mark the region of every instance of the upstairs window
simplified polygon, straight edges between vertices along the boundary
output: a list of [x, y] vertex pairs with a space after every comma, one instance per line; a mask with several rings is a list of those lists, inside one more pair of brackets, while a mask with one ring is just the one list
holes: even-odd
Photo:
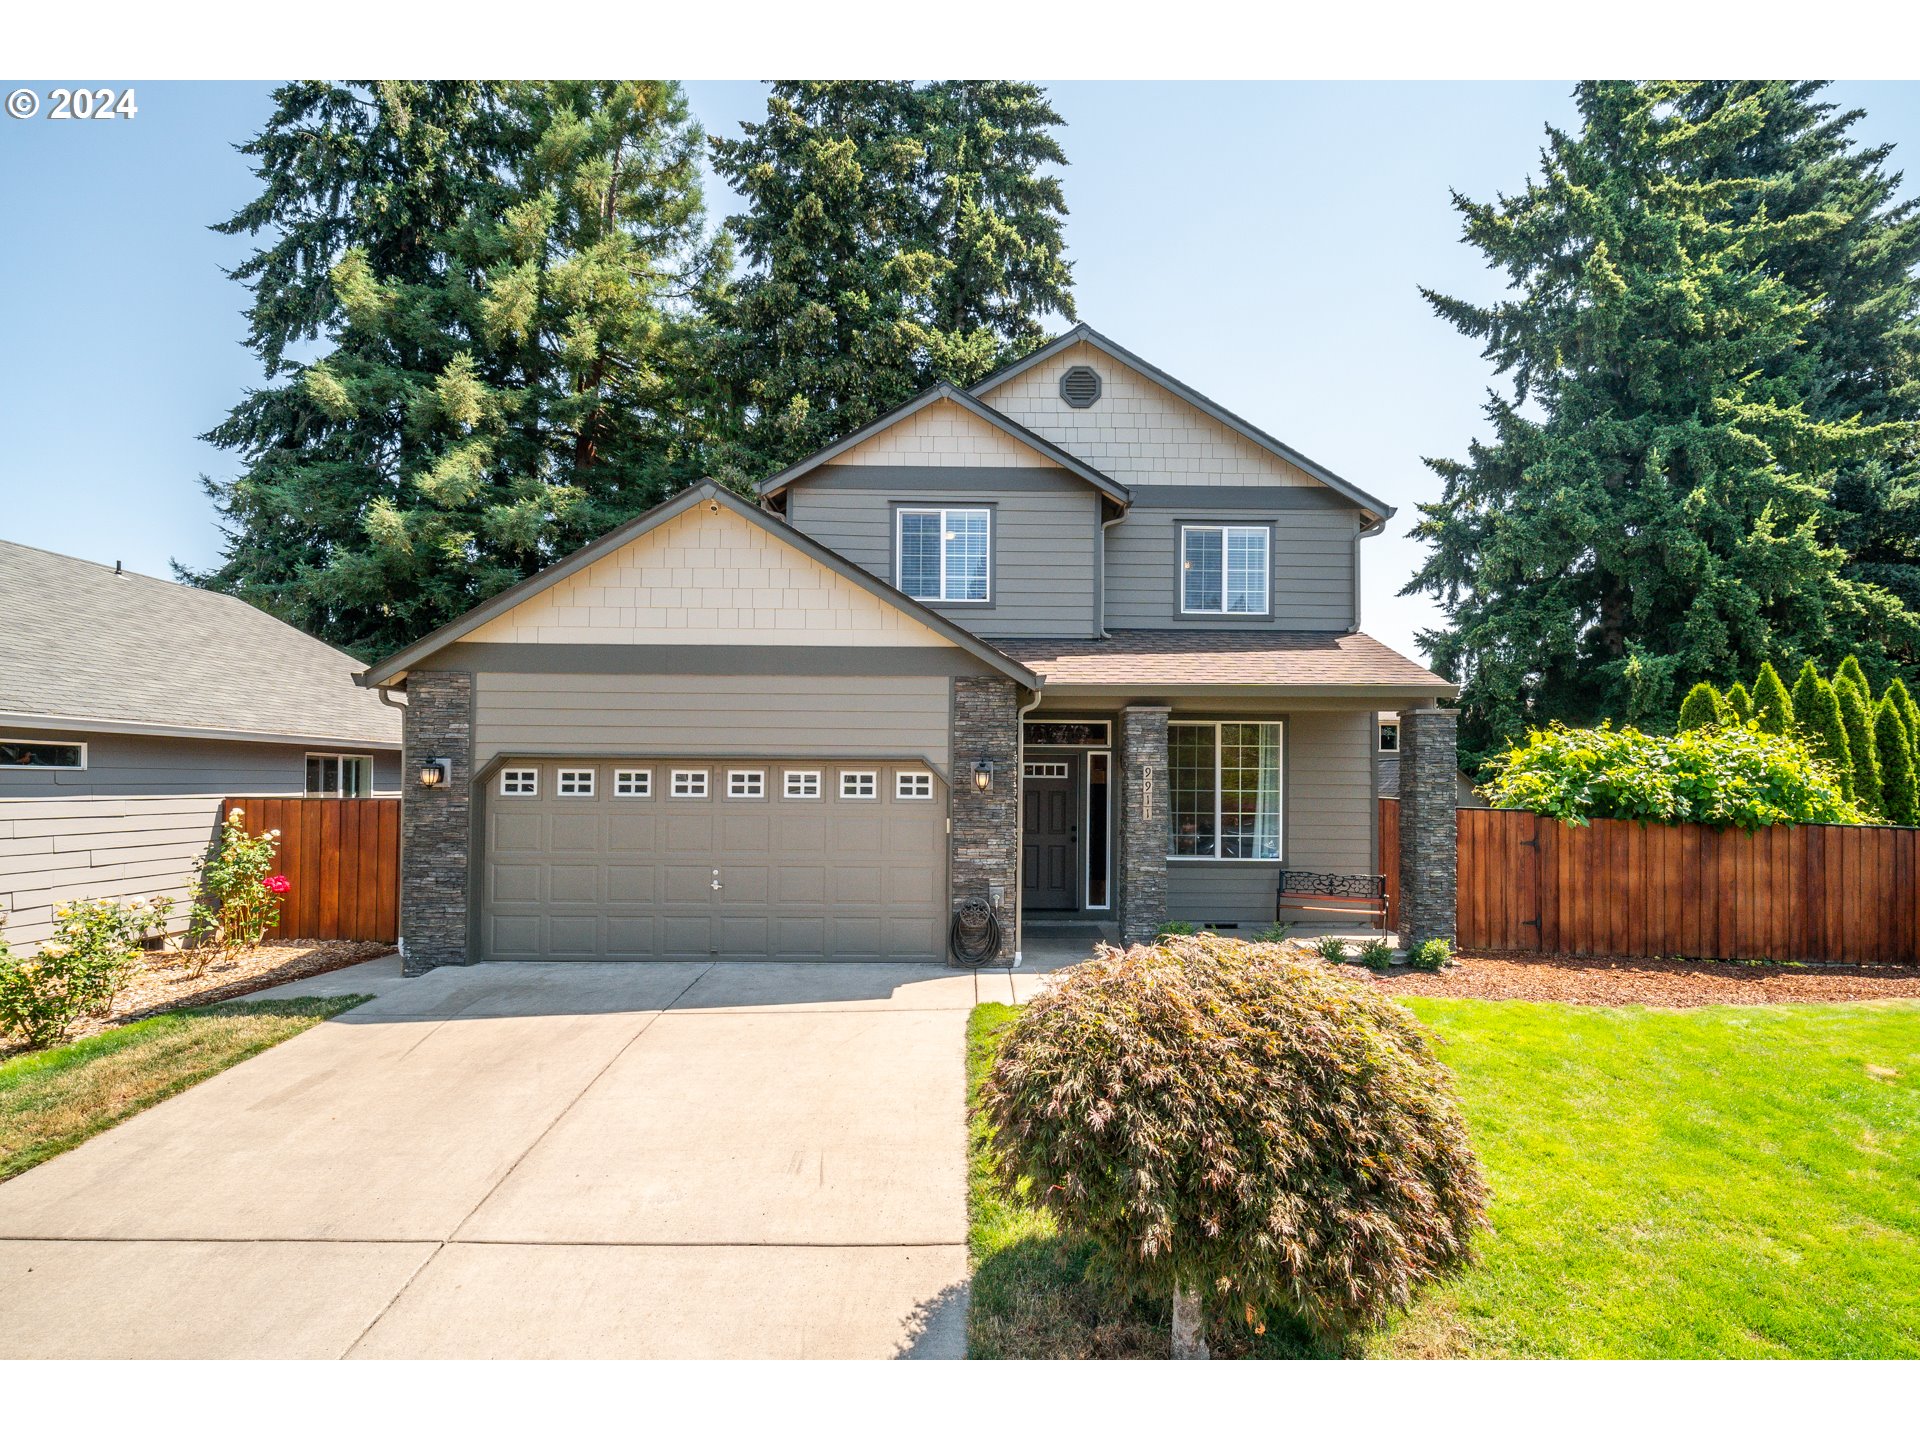
[[1268, 612], [1269, 566], [1269, 532], [1266, 526], [1194, 526], [1181, 527], [1182, 573], [1181, 609], [1183, 614], [1264, 616]]
[[901, 508], [898, 512], [897, 567], [900, 588], [911, 597], [930, 602], [985, 602], [989, 600], [990, 547], [990, 512], [984, 508]]

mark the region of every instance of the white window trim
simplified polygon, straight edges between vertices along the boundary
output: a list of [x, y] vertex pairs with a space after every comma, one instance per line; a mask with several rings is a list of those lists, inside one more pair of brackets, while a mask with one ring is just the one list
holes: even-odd
[[[1397, 755], [1399, 751], [1400, 727], [1398, 721], [1379, 721], [1376, 726], [1376, 747], [1379, 753]], [[1391, 727], [1395, 733], [1395, 744], [1389, 748], [1384, 742], [1384, 732]]]
[[[1239, 525], [1223, 523], [1198, 523], [1180, 525], [1178, 566], [1179, 606], [1181, 615], [1264, 618], [1272, 614], [1272, 531], [1269, 525]], [[1221, 607], [1217, 609], [1188, 607], [1186, 582], [1188, 534], [1197, 531], [1218, 533], [1220, 537], [1221, 567]], [[1263, 552], [1260, 605], [1256, 609], [1241, 610], [1229, 609], [1229, 581], [1227, 565], [1228, 537], [1236, 531], [1260, 535]]]
[[[1224, 824], [1223, 803], [1221, 726], [1228, 724], [1271, 724], [1277, 726], [1280, 763], [1277, 820], [1277, 854], [1271, 857], [1204, 855], [1177, 855], [1172, 852], [1171, 835], [1167, 841], [1167, 862], [1173, 863], [1240, 864], [1286, 864], [1286, 828], [1287, 784], [1286, 766], [1287, 722], [1255, 717], [1234, 717], [1223, 720], [1185, 720], [1169, 722], [1169, 730], [1182, 726], [1214, 729], [1214, 842], [1216, 851], [1220, 848]], [[1169, 775], [1167, 803], [1170, 817], [1172, 804], [1171, 779]]]
[[56, 745], [66, 747], [76, 747], [79, 751], [79, 763], [75, 765], [31, 765], [0, 763], [0, 769], [27, 771], [80, 771], [88, 769], [88, 742], [0, 735], [0, 743], [27, 745]]
[[[614, 772], [614, 798], [652, 798], [652, 771], [648, 768], [616, 768]], [[637, 780], [637, 788], [621, 788], [625, 786], [634, 786]]]
[[[675, 769], [670, 772], [668, 799], [710, 799], [710, 777], [707, 769]], [[681, 791], [682, 781], [698, 781], [698, 790]]]
[[[503, 768], [500, 773], [498, 792], [502, 797], [519, 799], [537, 798], [539, 791], [539, 770], [535, 768]], [[528, 790], [507, 789], [510, 780], [530, 779], [532, 788]]]
[[[822, 770], [786, 770], [783, 775], [783, 798], [790, 799], [815, 800], [823, 798], [824, 791]], [[803, 788], [799, 790], [794, 789], [796, 780], [802, 782]], [[810, 782], [812, 788], [808, 792], [803, 786]]]
[[[561, 768], [556, 773], [556, 795], [562, 798], [594, 798], [597, 786], [597, 769]], [[579, 788], [584, 776], [585, 789]]]
[[[738, 769], [727, 771], [727, 799], [766, 799], [766, 771], [758, 769]], [[736, 785], [744, 782], [751, 782], [755, 788], [750, 791], [736, 789]]]
[[[923, 603], [950, 605], [991, 605], [993, 601], [994, 549], [996, 540], [993, 509], [989, 506], [969, 505], [936, 506], [924, 505], [901, 505], [895, 511], [895, 554], [894, 558], [896, 587], [905, 593], [904, 582], [904, 517], [910, 514], [934, 514], [939, 516], [942, 534], [940, 544], [940, 594], [932, 597], [914, 596]], [[945, 535], [948, 514], [976, 514], [984, 516], [986, 533], [985, 593], [979, 598], [960, 598], [948, 596], [948, 556]]]
[[[353, 752], [305, 752], [305, 762], [330, 759], [336, 761], [336, 782], [344, 773], [338, 763], [351, 760], [363, 763], [367, 782], [365, 796], [347, 796], [338, 788], [332, 792], [316, 792], [308, 790], [303, 793], [311, 798], [371, 798], [374, 787], [374, 764], [372, 755]], [[11, 768], [75, 768], [71, 767], [6, 767]]]
[[[879, 772], [875, 770], [844, 770], [839, 773], [838, 795], [841, 800], [875, 800], [879, 799], [878, 776]], [[864, 780], [869, 788], [862, 792], [849, 791], [849, 782]]]
[[924, 801], [934, 799], [933, 778], [931, 772], [922, 770], [904, 770], [896, 772], [895, 798], [899, 800]]

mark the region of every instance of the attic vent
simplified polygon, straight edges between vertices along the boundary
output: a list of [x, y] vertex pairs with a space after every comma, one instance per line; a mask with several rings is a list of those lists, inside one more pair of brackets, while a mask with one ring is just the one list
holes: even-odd
[[1060, 393], [1063, 399], [1071, 408], [1086, 409], [1094, 405], [1101, 396], [1102, 384], [1099, 374], [1089, 366], [1073, 366], [1064, 372], [1060, 381]]

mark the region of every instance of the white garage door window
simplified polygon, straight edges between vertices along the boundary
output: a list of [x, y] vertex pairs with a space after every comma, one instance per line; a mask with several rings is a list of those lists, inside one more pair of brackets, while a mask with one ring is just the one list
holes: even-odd
[[940, 959], [946, 946], [946, 786], [923, 765], [798, 760], [741, 762], [719, 757], [710, 761], [513, 762], [514, 786], [488, 786], [480, 925], [482, 954], [487, 959]]

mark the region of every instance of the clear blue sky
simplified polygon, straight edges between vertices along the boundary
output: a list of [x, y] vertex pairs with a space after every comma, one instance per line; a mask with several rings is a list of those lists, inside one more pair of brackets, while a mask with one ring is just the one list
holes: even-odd
[[[1463, 454], [1490, 376], [1475, 347], [1429, 314], [1418, 285], [1486, 297], [1496, 283], [1459, 239], [1449, 188], [1480, 198], [1521, 186], [1536, 160], [1543, 123], [1571, 120], [1570, 83], [1176, 84], [1077, 82], [1050, 87], [1066, 125], [1068, 233], [1082, 318], [1401, 510], [1386, 534], [1365, 547], [1365, 628], [1411, 654], [1415, 630], [1436, 620], [1427, 601], [1395, 596], [1419, 557], [1405, 530], [1438, 484], [1419, 457]], [[0, 537], [163, 575], [171, 559], [202, 566], [217, 558], [220, 536], [197, 476], [231, 474], [233, 459], [197, 440], [260, 375], [242, 342], [244, 290], [222, 275], [250, 246], [207, 230], [249, 198], [255, 182], [232, 145], [255, 132], [271, 110], [268, 84], [139, 84], [137, 119], [103, 123], [0, 120]], [[1836, 97], [1868, 112], [1857, 134], [1898, 144], [1895, 160], [1920, 169], [1920, 85], [1843, 83]], [[690, 83], [693, 110], [712, 133], [728, 133], [763, 109], [763, 86], [746, 81]], [[710, 206], [724, 213], [733, 197], [710, 185]]]

